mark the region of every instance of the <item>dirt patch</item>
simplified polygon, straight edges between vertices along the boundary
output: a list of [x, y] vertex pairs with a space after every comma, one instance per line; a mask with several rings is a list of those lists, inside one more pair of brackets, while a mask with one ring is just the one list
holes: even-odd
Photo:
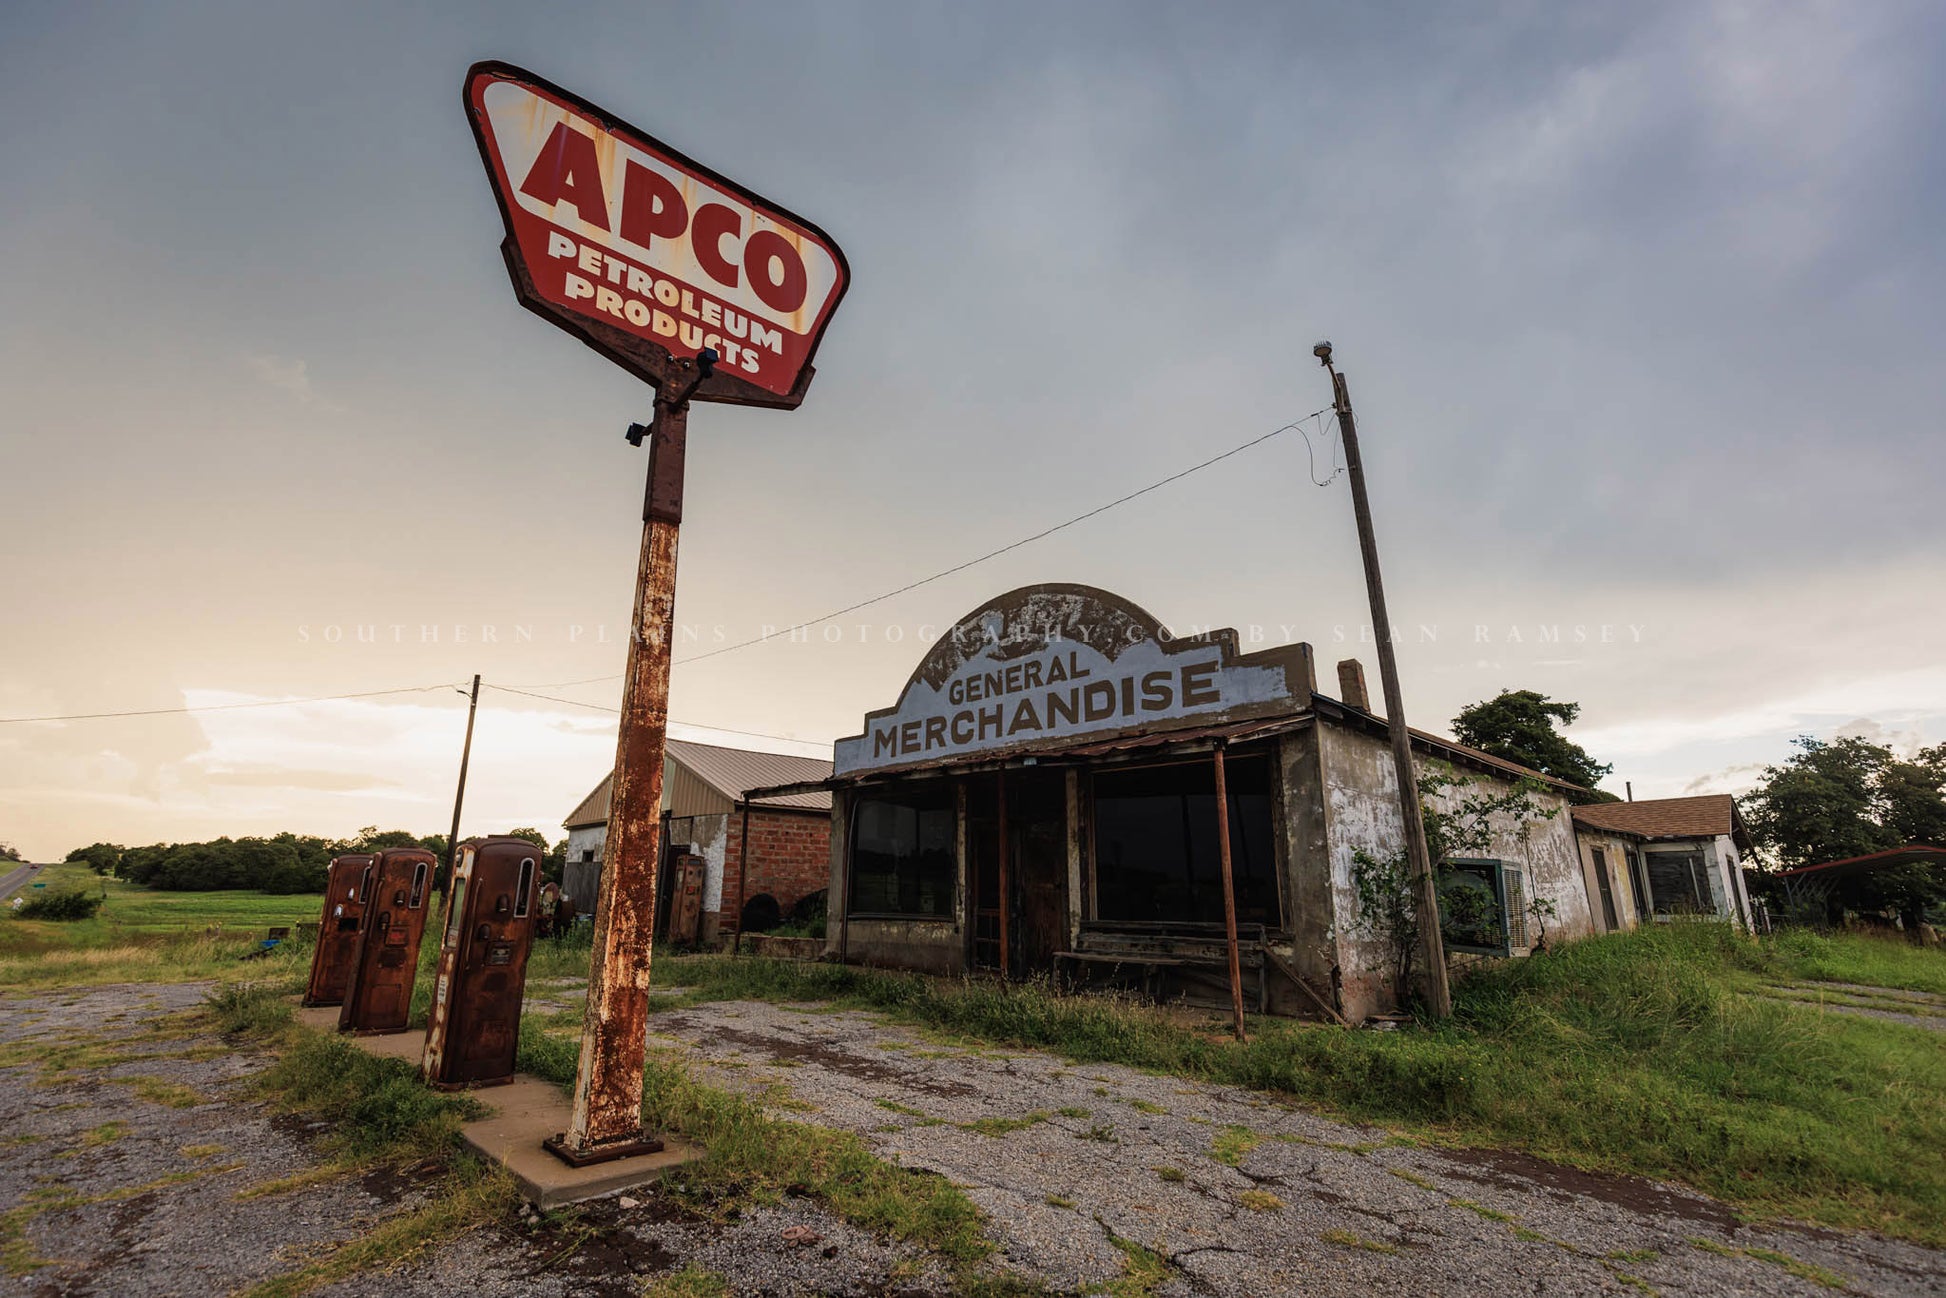
[[399, 1205], [409, 1199], [416, 1199], [447, 1172], [446, 1164], [438, 1159], [430, 1159], [403, 1167], [381, 1165], [367, 1170], [358, 1177], [360, 1186], [379, 1203], [389, 1206]]
[[[906, 1090], [946, 1098], [975, 1095], [975, 1088], [967, 1083], [908, 1068], [894, 1067], [888, 1062], [823, 1044], [720, 1026], [713, 1031], [714, 1039], [760, 1052], [771, 1061], [800, 1066], [810, 1064], [862, 1081], [892, 1083]], [[660, 1030], [680, 1031], [684, 1024], [669, 1023], [658, 1025]]]
[[1646, 1218], [1667, 1217], [1709, 1227], [1733, 1235], [1743, 1222], [1736, 1212], [1720, 1202], [1680, 1191], [1640, 1177], [1592, 1173], [1545, 1161], [1517, 1151], [1474, 1148], [1438, 1148], [1426, 1152], [1450, 1166], [1450, 1175], [1462, 1180], [1517, 1192], [1542, 1191], [1567, 1204], [1580, 1197], [1619, 1207]]
[[[642, 1287], [642, 1277], [674, 1269], [682, 1260], [656, 1236], [638, 1233], [644, 1225], [652, 1224], [656, 1216], [628, 1214], [633, 1220], [623, 1221], [623, 1210], [610, 1201], [583, 1206], [566, 1221], [539, 1227], [524, 1237], [509, 1231], [505, 1237], [522, 1245], [532, 1263], [524, 1271], [524, 1278], [557, 1277], [571, 1279], [571, 1292], [602, 1298], [636, 1298]], [[672, 1209], [662, 1220], [687, 1219], [687, 1214]]]

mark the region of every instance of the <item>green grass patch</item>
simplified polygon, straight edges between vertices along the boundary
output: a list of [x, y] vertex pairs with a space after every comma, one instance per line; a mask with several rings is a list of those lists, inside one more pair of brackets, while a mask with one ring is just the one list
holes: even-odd
[[1078, 1062], [1102, 1061], [1268, 1091], [1319, 1104], [1352, 1119], [1401, 1125], [1441, 1142], [1515, 1147], [1570, 1165], [1681, 1181], [1760, 1215], [1791, 1215], [1846, 1228], [1866, 1228], [1936, 1246], [1946, 1241], [1946, 1034], [1747, 995], [1766, 980], [1824, 978], [1946, 993], [1946, 953], [1860, 937], [1795, 934], [1755, 941], [1717, 924], [1667, 924], [1562, 945], [1547, 955], [1482, 967], [1456, 985], [1454, 1018], [1388, 1033], [1347, 1031], [1266, 1019], [1244, 1045], [1181, 1024], [1156, 1007], [1114, 996], [1063, 996], [1046, 985], [944, 980], [834, 965], [704, 956], [658, 961], [655, 977], [700, 999], [818, 1000], [868, 1010], [965, 1040], [1050, 1049]]
[[1213, 1140], [1210, 1155], [1214, 1161], [1233, 1167], [1239, 1166], [1245, 1157], [1263, 1142], [1263, 1136], [1247, 1127], [1233, 1124], [1223, 1128]]
[[1118, 1235], [1103, 1224], [1110, 1241], [1123, 1255], [1123, 1267], [1120, 1275], [1106, 1284], [1106, 1292], [1114, 1298], [1149, 1298], [1172, 1277], [1172, 1271], [1165, 1254]]
[[730, 1291], [727, 1281], [721, 1274], [690, 1263], [679, 1270], [652, 1279], [643, 1289], [644, 1298], [728, 1298]]
[[1093, 1112], [1086, 1108], [1075, 1106], [1064, 1106], [1055, 1111], [1060, 1116], [1077, 1120], [1085, 1120], [1091, 1118]]
[[1818, 934], [1802, 930], [1789, 930], [1765, 941], [1769, 962], [1777, 971], [1804, 980], [1849, 983], [1946, 995], [1946, 955], [1939, 950], [1920, 947], [1900, 937], [1883, 937], [1848, 933]]
[[1017, 1117], [993, 1117], [957, 1124], [961, 1129], [992, 1137], [1001, 1137], [1049, 1121], [1051, 1115], [1045, 1111], [1034, 1111]]
[[1238, 1203], [1247, 1210], [1262, 1213], [1269, 1213], [1279, 1211], [1285, 1206], [1284, 1201], [1269, 1192], [1257, 1189], [1245, 1190], [1238, 1195]]
[[[791, 1193], [809, 1195], [860, 1228], [922, 1248], [953, 1270], [963, 1288], [1002, 1283], [984, 1267], [995, 1251], [976, 1205], [942, 1177], [906, 1169], [874, 1156], [859, 1136], [769, 1115], [753, 1099], [701, 1084], [672, 1052], [651, 1051], [645, 1076], [644, 1122], [650, 1129], [692, 1140], [705, 1151], [702, 1159], [669, 1173], [660, 1189], [698, 1212], [721, 1218], [752, 1204], [775, 1204]], [[566, 1086], [575, 1078], [578, 1045], [523, 1023], [519, 1067]]]
[[1154, 1169], [1160, 1180], [1166, 1183], [1183, 1183], [1186, 1179], [1186, 1174], [1182, 1169], [1171, 1166], [1159, 1166]]
[[1324, 1231], [1320, 1237], [1323, 1242], [1337, 1246], [1361, 1250], [1386, 1255], [1398, 1254], [1398, 1246], [1386, 1242], [1368, 1239], [1341, 1228], [1332, 1228]]
[[1511, 1223], [1517, 1220], [1514, 1215], [1488, 1206], [1472, 1200], [1461, 1198], [1453, 1198], [1448, 1201], [1449, 1205], [1470, 1211], [1486, 1219], [1506, 1223]]
[[874, 1100], [875, 1105], [889, 1111], [907, 1116], [922, 1118], [928, 1116], [924, 1111], [884, 1098], [878, 1098]]

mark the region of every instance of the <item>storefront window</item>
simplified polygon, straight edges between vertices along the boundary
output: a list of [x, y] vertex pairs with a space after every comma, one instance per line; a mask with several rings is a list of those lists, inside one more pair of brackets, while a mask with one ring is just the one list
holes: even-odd
[[[1223, 923], [1224, 917], [1212, 762], [1200, 761], [1186, 764], [1099, 773], [1094, 777], [1096, 918], [1106, 920]], [[1279, 924], [1272, 828], [1269, 762], [1259, 757], [1228, 760], [1226, 781], [1230, 804], [1232, 866], [1239, 923]]]
[[955, 807], [951, 787], [942, 783], [937, 788], [921, 788], [859, 800], [853, 807], [850, 914], [952, 918], [957, 871], [955, 847]]

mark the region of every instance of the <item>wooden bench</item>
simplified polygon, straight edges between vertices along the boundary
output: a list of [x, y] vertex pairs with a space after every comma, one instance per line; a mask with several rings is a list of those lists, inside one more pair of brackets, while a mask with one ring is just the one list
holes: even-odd
[[[1139, 972], [1143, 994], [1159, 999], [1166, 970], [1185, 970], [1212, 973], [1217, 981], [1228, 983], [1227, 939], [1222, 924], [1084, 921], [1076, 950], [1055, 952], [1055, 968], [1087, 966], [1106, 967], [1111, 973], [1125, 967]], [[1261, 924], [1238, 924], [1238, 959], [1246, 987], [1254, 981], [1257, 1013], [1267, 1006], [1265, 926]]]

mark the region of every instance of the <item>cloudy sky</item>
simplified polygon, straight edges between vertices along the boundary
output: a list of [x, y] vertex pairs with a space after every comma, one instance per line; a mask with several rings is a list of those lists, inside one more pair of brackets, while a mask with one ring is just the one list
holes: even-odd
[[1331, 337], [1358, 404], [1412, 720], [1431, 727], [1503, 687], [1532, 688], [1585, 705], [1574, 734], [1645, 796], [1742, 786], [1798, 732], [1867, 731], [1899, 744], [1946, 739], [1946, 544], [1935, 515], [1944, 479], [1946, 11], [1933, 4], [1409, 5], [95, 5], [15, 1], [0, 16], [0, 626], [0, 718], [228, 705], [418, 687], [421, 692], [277, 707], [0, 726], [0, 837], [41, 858], [87, 843], [382, 825], [444, 831], [470, 677], [595, 706], [484, 694], [466, 827], [554, 826], [610, 763], [646, 456], [621, 440], [648, 390], [516, 305], [497, 253], [500, 225], [459, 101], [468, 64], [500, 57], [567, 86], [822, 225], [846, 250], [854, 274], [804, 407], [791, 413], [700, 406], [692, 419], [672, 707], [680, 735], [817, 752], [896, 696], [925, 635], [1003, 589], [1048, 580], [1104, 585], [1178, 626], [1225, 625], [1372, 661], [1348, 495], [1316, 422], [1066, 531], [788, 640], [679, 662], [900, 586], [1047, 527], [1311, 413], [1329, 398], [1309, 345]]

